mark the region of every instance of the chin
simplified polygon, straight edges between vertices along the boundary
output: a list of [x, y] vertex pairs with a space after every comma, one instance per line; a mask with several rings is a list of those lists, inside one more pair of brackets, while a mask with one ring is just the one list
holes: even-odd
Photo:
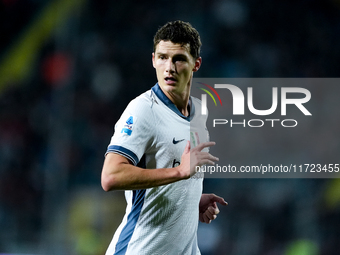
[[170, 92], [176, 89], [176, 84], [163, 84], [165, 83], [161, 84], [159, 82], [160, 87], [165, 91]]

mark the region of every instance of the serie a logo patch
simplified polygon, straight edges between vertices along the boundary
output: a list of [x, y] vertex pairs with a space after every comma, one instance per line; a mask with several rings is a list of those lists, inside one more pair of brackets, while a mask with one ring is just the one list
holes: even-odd
[[133, 116], [130, 116], [127, 120], [125, 125], [124, 126], [121, 131], [121, 133], [125, 133], [130, 136], [132, 132], [133, 120]]

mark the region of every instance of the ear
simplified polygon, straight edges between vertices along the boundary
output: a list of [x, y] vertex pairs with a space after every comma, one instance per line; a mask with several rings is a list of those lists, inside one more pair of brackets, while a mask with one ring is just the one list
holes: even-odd
[[152, 56], [152, 60], [153, 66], [155, 69], [155, 55], [153, 51]]
[[200, 57], [195, 60], [195, 65], [193, 69], [193, 73], [194, 72], [198, 71], [202, 63], [202, 57]]

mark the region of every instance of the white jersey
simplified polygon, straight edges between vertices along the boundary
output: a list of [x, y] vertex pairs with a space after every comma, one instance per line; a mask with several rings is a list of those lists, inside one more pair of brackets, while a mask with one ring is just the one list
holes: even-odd
[[[105, 255], [123, 254], [140, 255], [170, 254], [195, 255], [200, 254], [197, 243], [197, 233], [199, 210], [199, 203], [202, 192], [202, 184], [203, 178], [191, 178], [170, 184], [142, 190], [125, 191], [127, 206], [125, 215], [113, 238]], [[190, 112], [189, 117], [185, 117], [165, 95], [157, 83], [153, 88], [131, 101], [115, 126], [115, 131], [107, 151], [117, 153], [126, 157], [135, 165], [149, 169], [174, 167], [180, 164], [181, 156], [189, 139], [192, 147], [209, 139], [206, 127], [206, 115], [201, 115], [201, 101], [195, 98], [190, 97]], [[190, 128], [194, 122], [197, 129]]]

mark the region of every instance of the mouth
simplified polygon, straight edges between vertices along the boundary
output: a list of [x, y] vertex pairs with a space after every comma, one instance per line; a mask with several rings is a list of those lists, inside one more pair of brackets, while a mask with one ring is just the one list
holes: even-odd
[[168, 84], [172, 84], [176, 82], [177, 81], [174, 77], [170, 76], [165, 77], [164, 79], [167, 85]]

